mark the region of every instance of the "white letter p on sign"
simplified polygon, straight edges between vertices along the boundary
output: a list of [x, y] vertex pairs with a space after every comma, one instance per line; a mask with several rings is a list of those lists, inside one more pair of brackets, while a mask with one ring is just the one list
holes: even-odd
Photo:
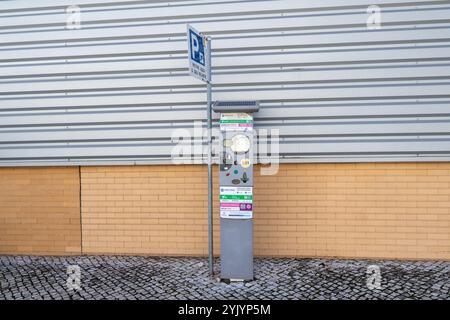
[[200, 49], [199, 43], [197, 37], [193, 34], [191, 34], [191, 43], [192, 55], [192, 59], [196, 60], [195, 59], [197, 58], [195, 58], [198, 53]]

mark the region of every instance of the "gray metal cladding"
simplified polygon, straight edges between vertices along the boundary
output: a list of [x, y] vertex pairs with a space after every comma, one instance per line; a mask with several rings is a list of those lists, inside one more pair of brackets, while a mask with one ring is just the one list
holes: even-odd
[[[190, 133], [193, 140], [200, 139], [201, 130], [195, 130], [194, 123], [200, 122], [206, 128], [206, 86], [188, 75], [186, 28], [187, 22], [213, 38], [213, 100], [260, 100], [260, 111], [255, 115], [256, 129], [278, 129], [280, 136], [279, 152], [282, 162], [445, 161], [450, 160], [450, 1], [374, 0], [294, 0], [227, 0], [170, 1], [102, 0], [55, 1], [10, 0], [0, 2], [0, 166], [153, 163], [171, 163], [171, 153], [176, 143], [172, 135], [178, 129]], [[81, 29], [69, 29], [66, 24], [71, 15], [66, 8], [76, 4], [81, 10]], [[368, 28], [368, 8], [371, 4], [381, 8], [380, 28]], [[195, 156], [202, 157], [202, 149]]]

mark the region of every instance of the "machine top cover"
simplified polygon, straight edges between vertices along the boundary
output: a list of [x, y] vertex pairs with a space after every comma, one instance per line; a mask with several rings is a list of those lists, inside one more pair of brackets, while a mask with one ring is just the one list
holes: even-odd
[[213, 107], [214, 112], [219, 113], [231, 113], [236, 112], [253, 113], [258, 111], [259, 109], [259, 101], [218, 101], [214, 102]]

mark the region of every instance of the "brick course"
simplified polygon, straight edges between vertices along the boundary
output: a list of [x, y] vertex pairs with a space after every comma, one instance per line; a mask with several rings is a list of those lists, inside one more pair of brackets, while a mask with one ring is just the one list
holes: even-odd
[[[82, 188], [83, 236], [83, 247], [85, 253], [172, 255], [203, 255], [207, 253], [207, 223], [207, 198], [206, 177], [204, 167], [200, 166], [144, 166], [130, 167], [83, 167], [81, 173]], [[216, 235], [219, 235], [218, 222], [216, 218]]]
[[[365, 163], [361, 164], [282, 164], [277, 175], [261, 177], [259, 167], [255, 169], [255, 255], [264, 256], [423, 259], [450, 259], [450, 163]], [[207, 208], [206, 167], [198, 166], [122, 166], [82, 167], [80, 176], [78, 167], [44, 168], [0, 168], [0, 254], [132, 254], [155, 255], [207, 255]], [[219, 253], [219, 223], [216, 200], [215, 205], [215, 254]], [[80, 178], [82, 190], [82, 205], [80, 218]], [[218, 191], [217, 179], [213, 190]], [[83, 223], [82, 233], [80, 225], [81, 216]]]
[[[273, 176], [260, 176], [258, 166], [255, 171], [255, 254], [259, 256], [286, 256], [419, 259], [450, 259], [450, 163], [368, 163], [364, 164], [282, 164], [278, 174]], [[126, 166], [122, 167], [83, 167], [81, 175], [82, 187], [83, 237], [83, 248], [85, 253], [170, 255], [205, 255], [207, 251], [207, 204], [206, 171], [204, 166]], [[219, 220], [215, 213], [215, 251], [218, 255], [219, 241]], [[216, 178], [214, 190], [218, 189]]]
[[70, 168], [0, 168], [0, 254], [81, 254], [79, 172], [79, 167]]

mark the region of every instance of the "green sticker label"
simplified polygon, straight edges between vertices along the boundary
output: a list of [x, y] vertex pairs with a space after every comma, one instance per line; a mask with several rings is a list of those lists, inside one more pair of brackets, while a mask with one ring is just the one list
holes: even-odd
[[253, 200], [253, 196], [249, 195], [220, 195], [220, 199], [223, 200]]

